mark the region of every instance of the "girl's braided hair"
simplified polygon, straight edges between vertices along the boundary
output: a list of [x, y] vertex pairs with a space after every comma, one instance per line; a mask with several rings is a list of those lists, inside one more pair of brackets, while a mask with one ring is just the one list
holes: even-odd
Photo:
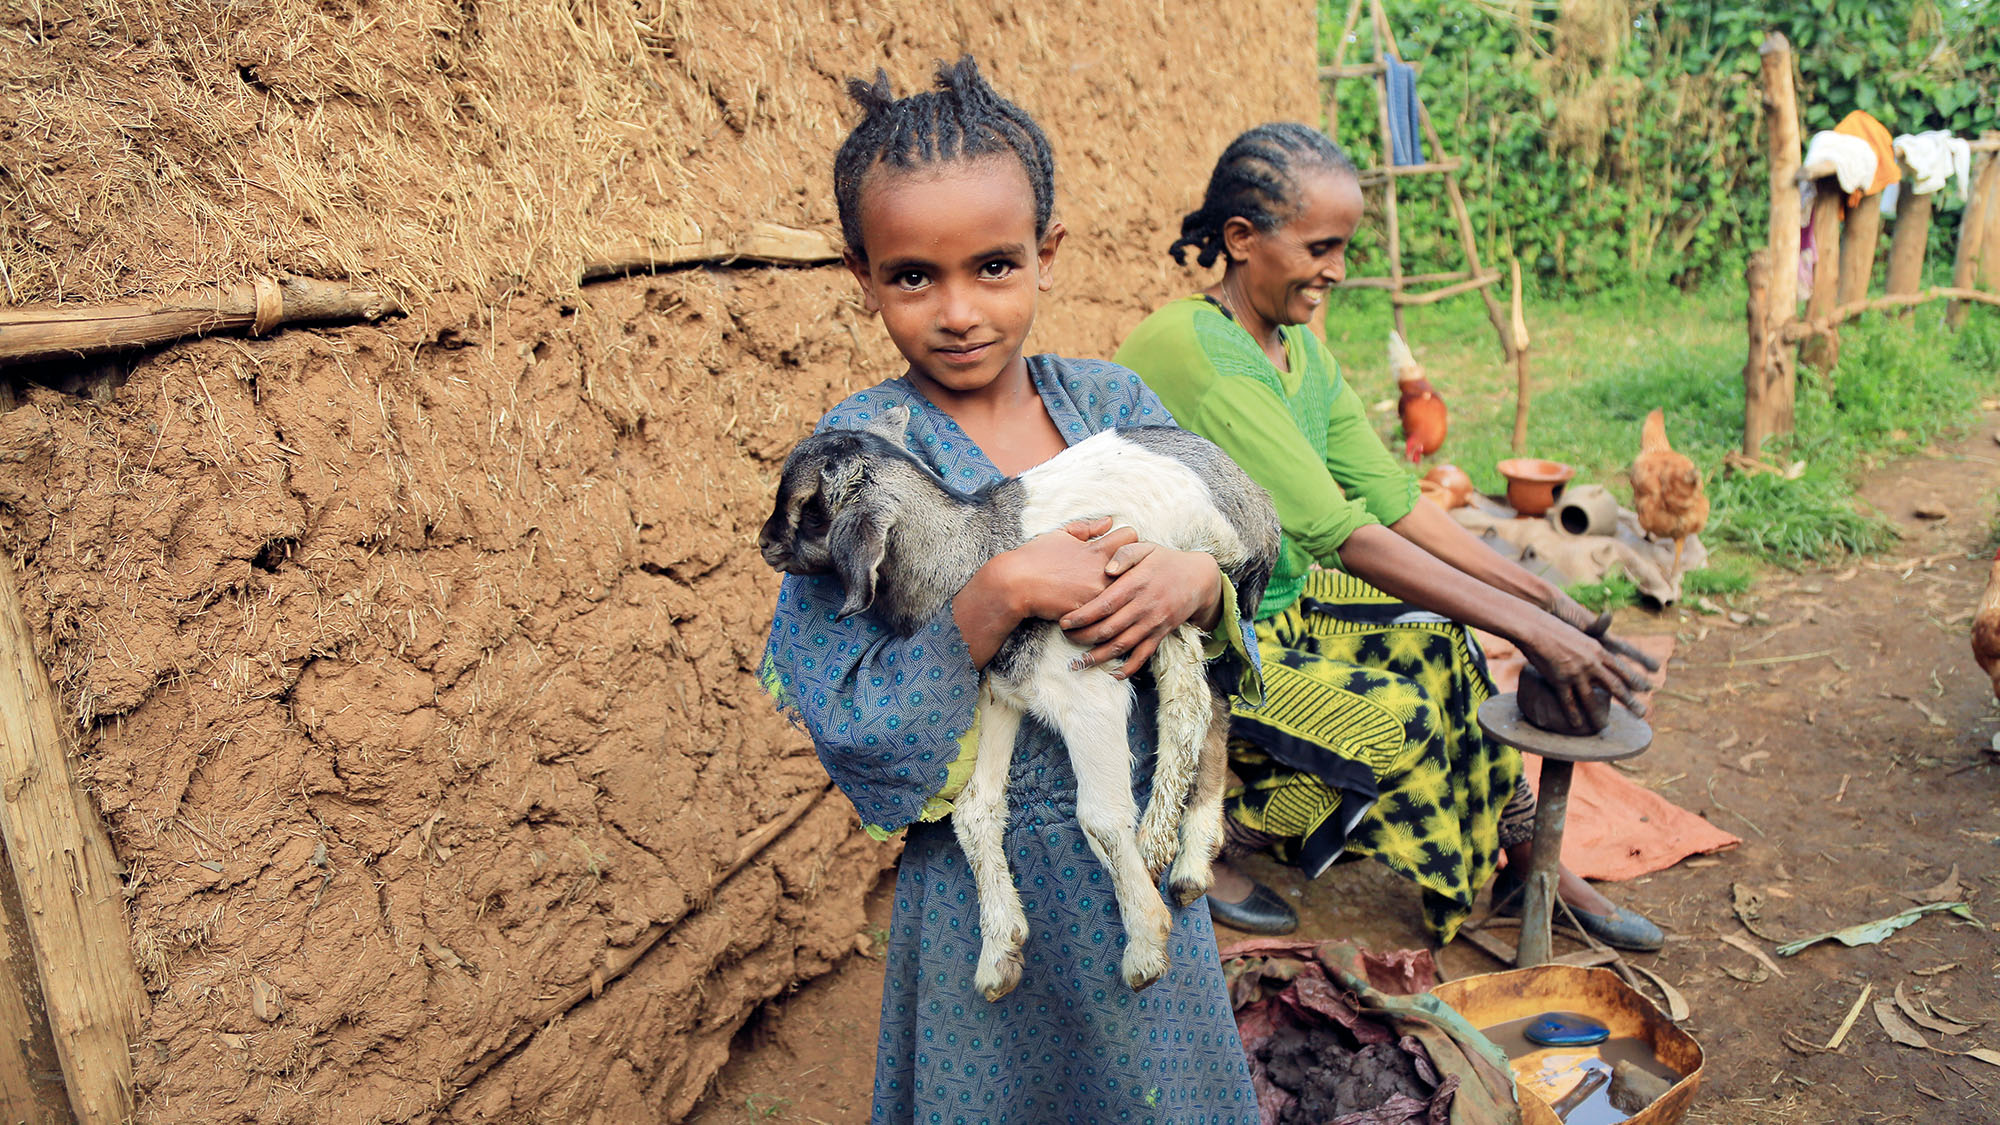
[[1262, 233], [1272, 231], [1291, 219], [1300, 207], [1298, 174], [1309, 169], [1356, 173], [1354, 160], [1335, 142], [1317, 130], [1296, 122], [1263, 124], [1241, 134], [1224, 150], [1211, 175], [1201, 208], [1183, 217], [1180, 237], [1168, 250], [1176, 262], [1185, 265], [1187, 248], [1195, 248], [1199, 265], [1208, 268], [1225, 252], [1223, 230], [1228, 218], [1241, 217]]
[[850, 78], [846, 92], [866, 113], [841, 145], [834, 163], [834, 190], [843, 235], [851, 252], [865, 259], [859, 216], [862, 183], [868, 171], [878, 163], [901, 169], [1012, 152], [1022, 162], [1034, 195], [1037, 238], [1046, 233], [1053, 211], [1053, 154], [1046, 137], [1029, 115], [990, 87], [969, 54], [950, 64], [939, 63], [935, 89], [896, 99], [885, 71], [878, 70], [874, 83]]

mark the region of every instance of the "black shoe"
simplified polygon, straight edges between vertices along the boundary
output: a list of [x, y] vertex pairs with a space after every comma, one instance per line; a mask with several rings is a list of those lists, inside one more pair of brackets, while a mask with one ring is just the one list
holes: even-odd
[[1281, 935], [1293, 932], [1298, 924], [1297, 913], [1271, 889], [1253, 880], [1250, 893], [1241, 902], [1233, 903], [1224, 902], [1211, 893], [1207, 898], [1213, 920], [1234, 929], [1254, 934]]

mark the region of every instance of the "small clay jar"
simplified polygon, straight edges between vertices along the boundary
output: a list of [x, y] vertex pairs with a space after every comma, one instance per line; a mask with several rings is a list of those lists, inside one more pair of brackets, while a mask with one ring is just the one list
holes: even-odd
[[1567, 483], [1576, 473], [1575, 467], [1560, 462], [1531, 458], [1511, 458], [1498, 463], [1497, 468], [1507, 481], [1506, 496], [1519, 517], [1541, 517], [1559, 499]]
[[1526, 723], [1539, 729], [1566, 736], [1585, 737], [1597, 734], [1609, 723], [1611, 699], [1609, 691], [1600, 685], [1593, 684], [1585, 710], [1583, 728], [1570, 723], [1564, 708], [1548, 682], [1531, 663], [1521, 669], [1517, 693], [1518, 704]]

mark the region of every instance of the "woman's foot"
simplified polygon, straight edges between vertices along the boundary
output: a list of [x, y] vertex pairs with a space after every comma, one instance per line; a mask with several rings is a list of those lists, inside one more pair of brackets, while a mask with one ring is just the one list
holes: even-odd
[[1285, 935], [1296, 929], [1298, 920], [1295, 911], [1274, 892], [1225, 863], [1218, 861], [1213, 868], [1214, 879], [1207, 897], [1211, 914], [1215, 921], [1240, 931], [1268, 935]]
[[[1603, 943], [1618, 949], [1639, 952], [1653, 952], [1663, 947], [1664, 936], [1656, 925], [1639, 913], [1618, 906], [1565, 866], [1559, 867], [1558, 896], [1585, 931]], [[1517, 861], [1510, 851], [1510, 865], [1496, 876], [1493, 887], [1494, 912], [1505, 916], [1519, 915], [1524, 894], [1523, 880], [1514, 872], [1527, 870], [1525, 858]]]

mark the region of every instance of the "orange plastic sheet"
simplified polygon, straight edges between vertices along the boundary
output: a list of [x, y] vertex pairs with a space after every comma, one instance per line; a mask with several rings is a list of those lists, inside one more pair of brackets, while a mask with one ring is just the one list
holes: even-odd
[[[1580, 763], [1575, 767], [1564, 832], [1562, 860], [1573, 870], [1589, 879], [1619, 881], [1665, 869], [1690, 856], [1738, 846], [1742, 840], [1637, 783], [1608, 763]], [[1497, 686], [1503, 692], [1515, 690], [1525, 658], [1511, 642], [1482, 632], [1476, 632]], [[1661, 663], [1661, 671], [1650, 675], [1656, 686], [1664, 686], [1665, 668], [1676, 642], [1673, 636], [1633, 636], [1625, 638]], [[1537, 755], [1522, 754], [1530, 787], [1538, 786], [1541, 761]], [[1646, 695], [1650, 715], [1658, 716], [1653, 695]]]
[[1833, 130], [1838, 133], [1854, 136], [1866, 141], [1877, 155], [1876, 173], [1871, 185], [1864, 191], [1856, 191], [1849, 194], [1847, 206], [1852, 209], [1864, 197], [1881, 191], [1890, 184], [1898, 182], [1902, 179], [1890, 132], [1881, 122], [1866, 112], [1857, 110], [1849, 113]]

